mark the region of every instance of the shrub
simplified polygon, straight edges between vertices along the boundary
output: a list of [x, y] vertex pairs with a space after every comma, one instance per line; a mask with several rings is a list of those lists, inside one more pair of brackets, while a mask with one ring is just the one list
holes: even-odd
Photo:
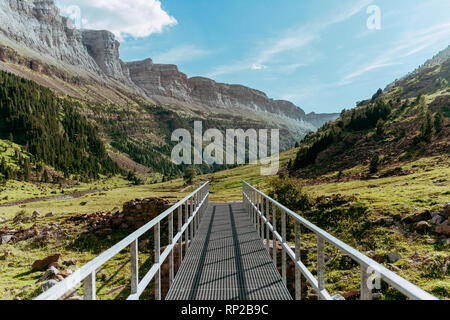
[[370, 163], [369, 170], [371, 174], [374, 174], [378, 172], [378, 167], [380, 163], [380, 160], [378, 155], [375, 155], [372, 159]]
[[288, 208], [295, 211], [305, 211], [310, 209], [312, 205], [312, 202], [308, 195], [302, 190], [302, 187], [298, 180], [291, 178], [280, 178], [278, 177], [271, 180], [270, 183], [271, 188], [269, 192], [269, 196], [275, 200], [282, 204]]
[[183, 177], [186, 184], [187, 185], [192, 185], [196, 174], [195, 170], [191, 167], [189, 168], [187, 168], [184, 174], [184, 177]]

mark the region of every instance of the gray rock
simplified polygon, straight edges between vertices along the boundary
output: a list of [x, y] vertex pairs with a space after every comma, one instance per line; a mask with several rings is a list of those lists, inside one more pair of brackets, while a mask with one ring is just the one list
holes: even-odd
[[427, 221], [431, 219], [432, 218], [431, 214], [427, 209], [426, 211], [419, 213], [413, 215], [406, 218], [402, 220], [405, 223], [415, 223], [423, 221]]
[[0, 244], [5, 244], [9, 243], [12, 239], [13, 237], [10, 235], [5, 235], [7, 236], [2, 236], [1, 239]]
[[442, 216], [446, 218], [449, 218], [450, 216], [450, 203], [447, 203], [444, 207], [443, 211], [441, 213]]
[[40, 285], [40, 289], [44, 292], [50, 289], [59, 283], [55, 280], [49, 280], [47, 281], [46, 281]]
[[439, 215], [435, 215], [432, 219], [432, 224], [437, 225], [441, 224], [444, 220], [444, 218], [443, 217]]
[[4, 219], [0, 217], [0, 224], [4, 222], [5, 220]]
[[333, 300], [344, 301], [346, 300], [342, 295], [338, 294], [334, 295], [332, 297]]
[[414, 230], [417, 231], [426, 231], [431, 229], [431, 225], [426, 222], [427, 221], [423, 221], [416, 223], [414, 226]]
[[440, 215], [440, 212], [438, 211], [435, 211], [431, 212], [432, 219], [433, 218], [437, 215]]
[[402, 258], [401, 254], [394, 252], [390, 253], [387, 254], [387, 255], [389, 262], [394, 263], [398, 261]]
[[33, 212], [32, 215], [33, 217], [37, 217], [40, 216], [40, 212], [37, 210]]
[[38, 283], [41, 282], [43, 282], [47, 280], [52, 279], [60, 273], [60, 271], [54, 267], [50, 267], [42, 276], [38, 281]]
[[54, 217], [55, 216], [54, 212], [51, 212], [47, 214], [46, 213], [46, 217]]

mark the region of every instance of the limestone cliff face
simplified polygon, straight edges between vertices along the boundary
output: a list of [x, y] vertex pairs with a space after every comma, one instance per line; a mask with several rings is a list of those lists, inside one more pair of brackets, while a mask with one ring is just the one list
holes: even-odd
[[126, 64], [128, 68], [131, 79], [136, 85], [144, 90], [148, 96], [153, 97], [163, 103], [169, 103], [172, 101], [177, 100], [187, 104], [192, 104], [207, 109], [241, 109], [249, 111], [270, 113], [288, 117], [298, 120], [304, 120], [306, 115], [302, 109], [287, 101], [272, 100], [263, 92], [239, 85], [231, 85], [219, 83], [207, 78], [199, 77], [188, 78], [185, 74], [179, 71], [177, 66], [173, 65], [168, 65], [154, 64], [150, 58], [143, 61], [131, 62]]
[[115, 38], [114, 34], [108, 31], [103, 30], [99, 31], [95, 30], [82, 30], [82, 42], [90, 56], [94, 58], [95, 61], [105, 75], [115, 80], [117, 80], [127, 84], [131, 84], [129, 71], [124, 63], [119, 58], [119, 51], [120, 43]]
[[0, 0], [0, 42], [4, 43], [20, 52], [24, 50], [30, 51], [38, 56], [54, 62], [62, 62], [88, 70], [97, 73], [101, 71], [82, 43], [82, 33], [74, 28], [70, 20], [60, 16], [59, 10], [54, 4], [53, 0], [38, 1], [26, 0]]
[[[270, 99], [265, 93], [243, 86], [218, 83], [213, 80], [201, 77], [189, 78], [174, 65], [154, 64], [151, 59], [134, 62], [124, 62], [120, 60], [119, 50], [120, 44], [110, 31], [76, 30], [69, 19], [62, 17], [53, 0], [0, 0], [0, 55], [3, 61], [8, 61], [8, 57], [14, 56], [1, 46], [3, 44], [22, 54], [33, 56], [32, 64], [34, 69], [42, 71], [46, 64], [63, 68], [69, 67], [85, 74], [86, 79], [91, 79], [92, 76], [101, 78], [112, 83], [119, 83], [153, 102], [191, 110], [200, 109], [204, 111], [234, 114], [240, 114], [244, 117], [261, 118], [278, 126], [287, 127], [301, 135], [316, 129], [327, 121], [336, 119], [338, 115], [306, 115], [304, 111], [290, 102]], [[10, 58], [9, 62], [16, 62]]]

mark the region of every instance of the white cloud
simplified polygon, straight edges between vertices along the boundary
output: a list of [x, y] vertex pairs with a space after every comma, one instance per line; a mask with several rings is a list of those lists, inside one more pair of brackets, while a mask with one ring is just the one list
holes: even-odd
[[165, 52], [157, 54], [153, 57], [154, 63], [175, 64], [200, 59], [210, 54], [210, 51], [199, 48], [193, 45], [185, 45], [173, 48]]
[[57, 0], [56, 3], [61, 10], [62, 14], [70, 15], [73, 11], [69, 10], [75, 6], [80, 8], [82, 27], [87, 29], [104, 30], [108, 30], [114, 33], [119, 40], [123, 40], [125, 37], [130, 36], [136, 38], [146, 37], [154, 33], [160, 33], [168, 26], [172, 26], [177, 24], [177, 20], [162, 9], [160, 0], [135, 0], [131, 1], [117, 0]]
[[262, 70], [268, 68], [264, 65], [260, 64], [253, 64], [251, 67], [252, 70]]

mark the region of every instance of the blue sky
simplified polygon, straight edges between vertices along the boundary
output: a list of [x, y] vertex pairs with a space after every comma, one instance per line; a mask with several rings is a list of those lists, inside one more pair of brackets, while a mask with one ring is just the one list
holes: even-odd
[[[410, 72], [450, 44], [450, 0], [338, 0], [284, 0], [280, 1], [258, 0], [135, 0], [125, 4], [118, 0], [61, 0], [56, 2], [64, 9], [72, 3], [81, 6], [81, 27], [112, 30], [121, 40], [121, 58], [126, 61], [139, 60], [150, 57], [157, 63], [174, 63], [189, 76], [206, 76], [220, 82], [241, 84], [264, 91], [272, 98], [290, 100], [308, 112], [337, 112], [345, 108], [353, 108], [355, 102], [372, 96], [377, 89]], [[367, 13], [367, 8], [377, 5], [381, 13], [381, 30], [369, 30], [367, 20], [373, 15]]]

